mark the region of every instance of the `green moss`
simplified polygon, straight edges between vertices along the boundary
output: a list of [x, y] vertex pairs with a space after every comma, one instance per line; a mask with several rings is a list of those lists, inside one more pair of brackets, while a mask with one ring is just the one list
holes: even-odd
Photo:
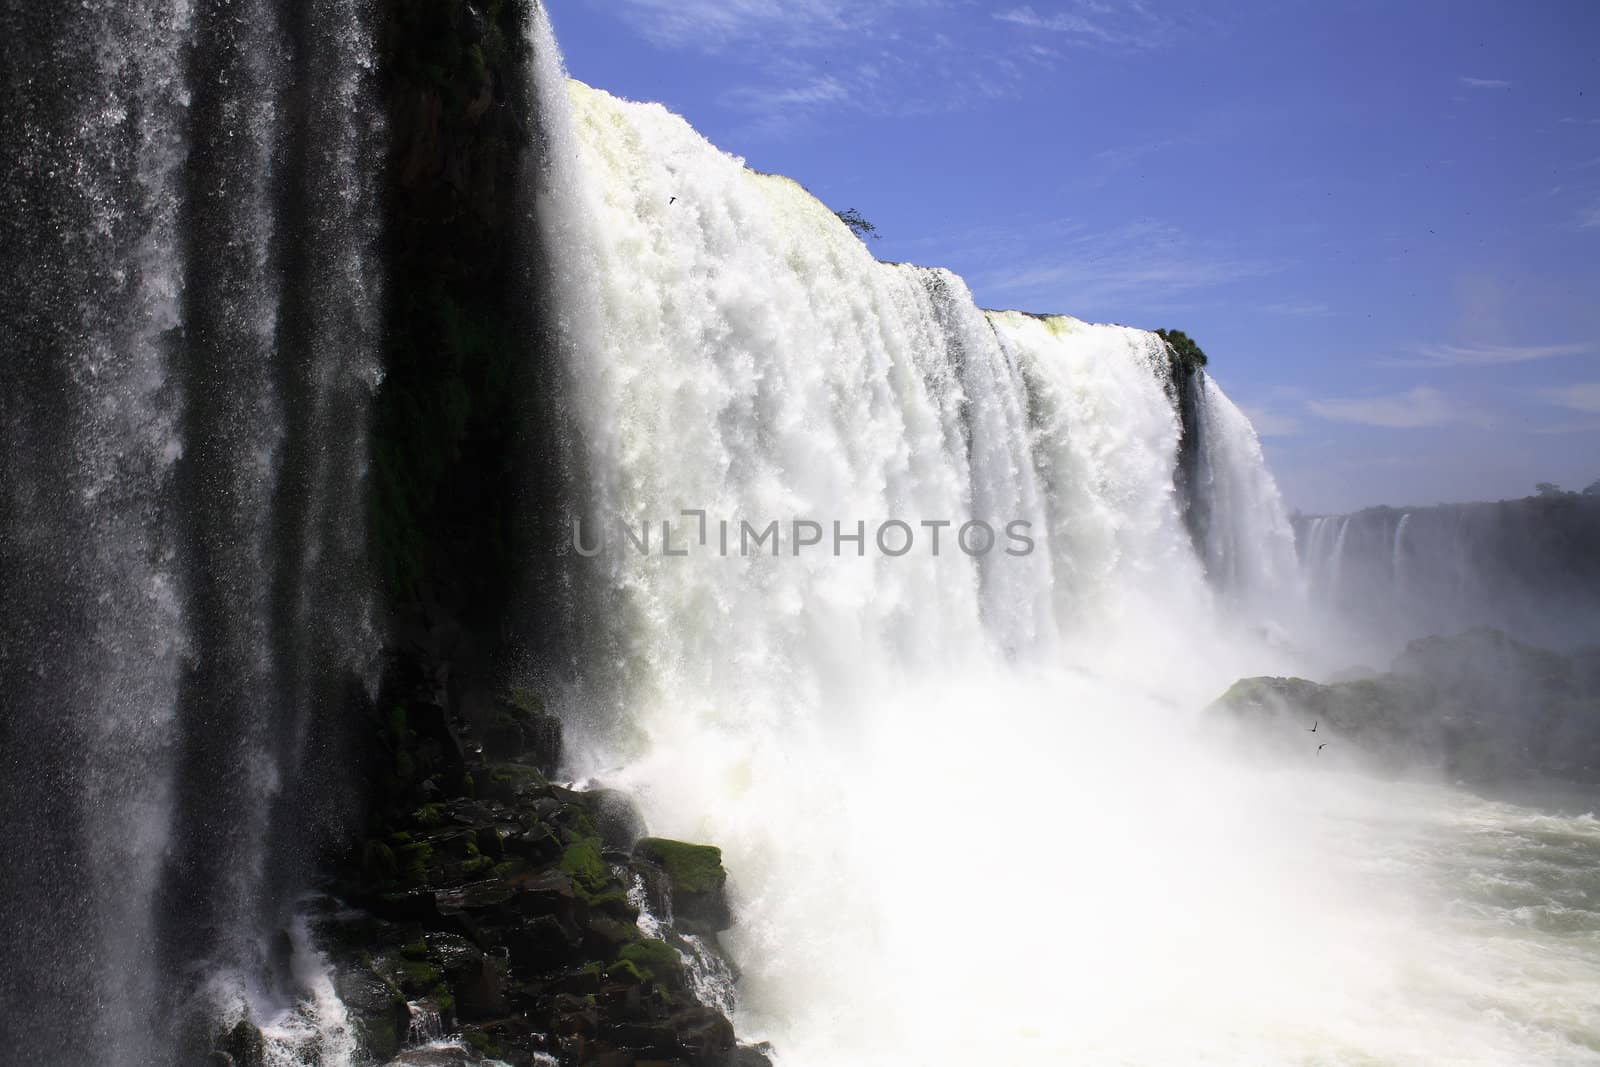
[[604, 890], [610, 876], [610, 871], [601, 854], [600, 843], [597, 838], [583, 838], [568, 846], [563, 853], [560, 862], [561, 870], [571, 876], [576, 887], [590, 894], [599, 893]]
[[512, 857], [489, 868], [490, 877], [503, 880], [512, 877], [530, 868], [527, 862], [519, 857]]
[[361, 862], [363, 875], [369, 881], [379, 882], [390, 881], [399, 875], [399, 866], [393, 850], [382, 842], [371, 840], [364, 843]]
[[642, 985], [647, 983], [651, 976], [644, 972], [634, 963], [626, 959], [622, 959], [608, 966], [605, 971], [607, 977]]
[[506, 1050], [492, 1034], [482, 1029], [469, 1027], [463, 1031], [463, 1039], [475, 1052], [484, 1057], [492, 1059], [500, 1059], [506, 1057]]
[[622, 947], [618, 955], [620, 960], [633, 964], [649, 977], [670, 971], [677, 968], [682, 964], [678, 952], [664, 941], [656, 939], [645, 939]]
[[629, 899], [626, 891], [619, 888], [585, 896], [586, 900], [592, 910], [609, 911], [625, 915], [637, 919], [638, 909]]
[[416, 810], [412, 817], [416, 824], [424, 828], [434, 828], [442, 825], [445, 819], [444, 805], [437, 803], [431, 803]]
[[495, 865], [491, 857], [479, 855], [469, 859], [462, 864], [461, 870], [464, 876], [473, 876], [493, 869]]
[[712, 893], [720, 890], [725, 884], [727, 875], [722, 865], [720, 849], [714, 846], [698, 845], [660, 838], [643, 838], [635, 845], [634, 854], [661, 867], [671, 880], [675, 891], [693, 894]]

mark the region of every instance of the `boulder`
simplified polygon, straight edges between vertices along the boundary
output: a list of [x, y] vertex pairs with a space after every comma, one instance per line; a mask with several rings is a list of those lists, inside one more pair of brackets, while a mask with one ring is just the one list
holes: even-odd
[[722, 864], [720, 849], [714, 846], [699, 845], [661, 838], [646, 837], [637, 842], [633, 850], [634, 859], [659, 871], [665, 876], [672, 919], [692, 932], [716, 933], [728, 928], [733, 920], [725, 894], [727, 873]]

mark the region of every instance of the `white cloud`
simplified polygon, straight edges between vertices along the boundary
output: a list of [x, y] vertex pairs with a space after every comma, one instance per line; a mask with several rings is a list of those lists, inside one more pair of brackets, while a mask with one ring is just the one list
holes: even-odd
[[1516, 364], [1569, 356], [1581, 355], [1594, 351], [1594, 344], [1581, 342], [1568, 344], [1530, 346], [1502, 345], [1428, 345], [1420, 346], [1415, 357], [1383, 361], [1384, 365], [1412, 367], [1466, 367]]
[[1458, 423], [1481, 423], [1485, 421], [1482, 415], [1463, 405], [1454, 402], [1439, 390], [1423, 386], [1399, 393], [1366, 397], [1310, 400], [1307, 406], [1315, 414], [1325, 419], [1387, 428], [1412, 429], [1435, 427]]
[[1512, 83], [1506, 80], [1477, 78], [1463, 75], [1459, 78], [1461, 83], [1468, 88], [1490, 90], [1502, 90], [1512, 88]]
[[1600, 202], [1596, 203], [1578, 213], [1577, 224], [1580, 229], [1587, 229], [1600, 228]]
[[1073, 44], [1135, 50], [1155, 48], [1167, 43], [1171, 30], [1170, 25], [1150, 12], [1139, 1], [1116, 4], [1101, 0], [1072, 0], [1068, 10], [1040, 14], [1029, 4], [994, 13], [995, 19], [1029, 29], [1051, 32]]
[[1581, 382], [1564, 386], [1535, 389], [1533, 394], [1553, 405], [1589, 414], [1600, 414], [1600, 382]]

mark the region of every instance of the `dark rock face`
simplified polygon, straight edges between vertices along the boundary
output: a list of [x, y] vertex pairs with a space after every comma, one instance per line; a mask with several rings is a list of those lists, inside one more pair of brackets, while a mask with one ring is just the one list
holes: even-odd
[[[627, 797], [613, 791], [578, 792], [551, 783], [562, 762], [562, 724], [532, 692], [504, 684], [530, 672], [520, 657], [555, 660], [541, 644], [575, 640], [560, 623], [562, 589], [539, 570], [567, 499], [557, 372], [544, 362], [543, 276], [550, 267], [532, 225], [528, 176], [543, 146], [526, 87], [532, 0], [394, 0], [383, 5], [382, 72], [390, 136], [384, 219], [386, 287], [384, 370], [372, 435], [371, 548], [390, 634], [379, 697], [366, 711], [359, 771], [366, 810], [364, 834], [328, 862], [328, 904], [312, 925], [369, 1058], [390, 1064], [512, 1063], [754, 1065], [767, 1062], [761, 1050], [740, 1048], [725, 1014], [696, 1000], [687, 968], [705, 948], [663, 923], [656, 939], [640, 931], [635, 881], [687, 910], [684, 930], [712, 934], [729, 924], [719, 852], [678, 843], [667, 854], [631, 855], [647, 828]], [[537, 601], [544, 628], [517, 626], [527, 600]], [[454, 1048], [422, 1039], [455, 1034]]]
[[1394, 772], [1420, 767], [1436, 768], [1461, 781], [1484, 784], [1542, 775], [1582, 783], [1600, 783], [1600, 649], [1565, 655], [1524, 644], [1495, 629], [1477, 628], [1454, 637], [1432, 637], [1412, 642], [1387, 674], [1324, 685], [1297, 678], [1252, 678], [1239, 682], [1211, 707], [1246, 724], [1254, 733], [1305, 746], [1309, 724], [1320, 721], [1318, 741], [1353, 745]]
[[[382, 833], [353, 850], [333, 891], [344, 904], [329, 907], [315, 922], [318, 941], [335, 965], [337, 984], [371, 1056], [394, 1063], [464, 1062], [481, 1055], [520, 1065], [547, 1054], [566, 1064], [759, 1064], [767, 1061], [760, 1050], [738, 1047], [728, 1018], [695, 998], [688, 969], [705, 942], [690, 944], [676, 930], [712, 936], [731, 922], [719, 849], [641, 836], [644, 824], [625, 795], [608, 790], [581, 792], [555, 785], [533, 764], [489, 757], [476, 751], [469, 725], [452, 727], [464, 738], [459, 792], [446, 792], [455, 768], [441, 763], [427, 780], [395, 790]], [[459, 1033], [468, 1050], [405, 1049], [415, 1012], [435, 1012], [444, 1032]], [[641, 898], [663, 919], [674, 909], [679, 921], [648, 938], [639, 926]], [[512, 694], [503, 703], [539, 715], [525, 694]]]

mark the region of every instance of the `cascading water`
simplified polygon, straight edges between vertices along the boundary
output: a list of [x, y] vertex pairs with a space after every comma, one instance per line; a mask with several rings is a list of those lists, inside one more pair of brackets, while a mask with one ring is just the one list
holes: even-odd
[[1438, 633], [1455, 633], [1476, 625], [1494, 626], [1539, 645], [1560, 648], [1600, 643], [1600, 566], [1590, 548], [1600, 533], [1600, 499], [1572, 496], [1403, 509], [1375, 508], [1349, 515], [1307, 517], [1296, 521], [1302, 575], [1316, 603], [1330, 617], [1334, 642], [1381, 665], [1410, 640]]
[[[1475, 808], [1448, 790], [1411, 792], [1363, 778], [1345, 757], [1266, 764], [1240, 756], [1217, 725], [1192, 714], [1240, 674], [1288, 671], [1292, 644], [1255, 631], [1265, 616], [1296, 622], [1302, 606], [1288, 522], [1249, 425], [1209, 378], [1196, 381], [1206, 527], [1191, 541], [1174, 481], [1180, 430], [1161, 342], [1140, 331], [976, 309], [956, 276], [876, 261], [830, 212], [789, 180], [750, 172], [659, 106], [627, 103], [565, 79], [547, 24], [536, 25], [537, 98], [550, 152], [537, 198], [567, 357], [567, 409], [592, 492], [572, 504], [590, 606], [610, 635], [560, 700], [576, 729], [574, 769], [636, 790], [654, 832], [721, 843], [733, 874], [738, 922], [725, 939], [741, 972], [737, 1020], [746, 1038], [773, 1040], [781, 1064], [1592, 1062], [1595, 1030], [1568, 1015], [1599, 989], [1595, 968], [1568, 962], [1560, 940], [1524, 932], [1514, 910], [1461, 885], [1425, 842], [1466, 839], [1496, 819], [1511, 839], [1537, 833], [1519, 814]], [[970, 554], [951, 535], [973, 521], [1026, 523], [1035, 552]], [[1585, 856], [1593, 835], [1555, 819]], [[774, 522], [778, 547], [742, 539]]]
[[8, 146], [0, 333], [5, 472], [0, 552], [9, 615], [0, 668], [8, 708], [0, 727], [5, 763], [0, 814], [0, 890], [12, 911], [0, 957], [0, 1046], [20, 1063], [170, 1063], [175, 1035], [198, 1008], [201, 1029], [246, 999], [268, 1012], [300, 983], [270, 944], [289, 912], [316, 813], [300, 791], [314, 773], [317, 721], [374, 654], [364, 572], [364, 429], [377, 366], [375, 112], [370, 102], [371, 15], [363, 0], [56, 6], [6, 4], [0, 20], [5, 49], [3, 138]]

